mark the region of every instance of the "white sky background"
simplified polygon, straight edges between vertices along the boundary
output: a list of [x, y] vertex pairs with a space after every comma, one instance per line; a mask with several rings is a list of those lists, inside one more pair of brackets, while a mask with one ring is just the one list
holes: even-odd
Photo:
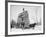
[[[39, 6], [26, 6], [18, 5], [20, 6], [15, 5], [11, 5], [10, 8], [10, 18], [11, 20], [14, 19], [14, 21], [17, 21], [17, 17], [19, 13], [23, 12], [23, 8], [28, 11], [30, 22], [30, 23], [34, 23], [36, 20], [36, 12], [37, 14], [38, 23], [40, 21], [41, 9], [41, 7]], [[32, 20], [32, 18], [33, 18], [33, 19]]]

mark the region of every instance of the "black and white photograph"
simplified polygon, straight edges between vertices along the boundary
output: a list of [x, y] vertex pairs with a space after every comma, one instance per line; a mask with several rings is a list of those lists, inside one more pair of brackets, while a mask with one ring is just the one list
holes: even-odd
[[44, 14], [43, 9], [43, 4], [38, 4], [26, 3], [20, 3], [12, 2], [8, 2], [8, 35], [12, 35], [25, 34], [33, 34], [37, 33], [35, 34], [39, 33], [43, 33], [43, 28], [44, 24], [43, 20], [44, 22], [43, 17], [43, 12]]

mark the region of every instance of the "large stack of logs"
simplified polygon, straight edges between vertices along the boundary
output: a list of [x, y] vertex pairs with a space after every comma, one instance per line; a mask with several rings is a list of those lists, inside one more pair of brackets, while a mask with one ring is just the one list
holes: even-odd
[[28, 27], [29, 23], [29, 21], [28, 12], [24, 10], [24, 9], [23, 7], [23, 12], [19, 14], [18, 18], [17, 23], [19, 23], [20, 27], [24, 28], [27, 27]]

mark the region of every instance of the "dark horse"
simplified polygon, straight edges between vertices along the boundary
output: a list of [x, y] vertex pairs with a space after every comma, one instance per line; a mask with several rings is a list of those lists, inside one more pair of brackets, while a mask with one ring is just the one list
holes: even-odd
[[34, 29], [35, 25], [37, 24], [35, 23], [31, 24], [30, 23], [29, 27]]

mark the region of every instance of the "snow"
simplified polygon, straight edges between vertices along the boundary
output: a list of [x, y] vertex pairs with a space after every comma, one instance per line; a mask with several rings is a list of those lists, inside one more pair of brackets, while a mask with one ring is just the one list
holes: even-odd
[[19, 29], [13, 28], [11, 30], [10, 36], [12, 34], [26, 34], [31, 33], [29, 34], [36, 33], [42, 33], [43, 31], [44, 30], [40, 28], [43, 26], [39, 25], [36, 25], [34, 29], [33, 28], [27, 29], [22, 29], [24, 30], [17, 28]]

